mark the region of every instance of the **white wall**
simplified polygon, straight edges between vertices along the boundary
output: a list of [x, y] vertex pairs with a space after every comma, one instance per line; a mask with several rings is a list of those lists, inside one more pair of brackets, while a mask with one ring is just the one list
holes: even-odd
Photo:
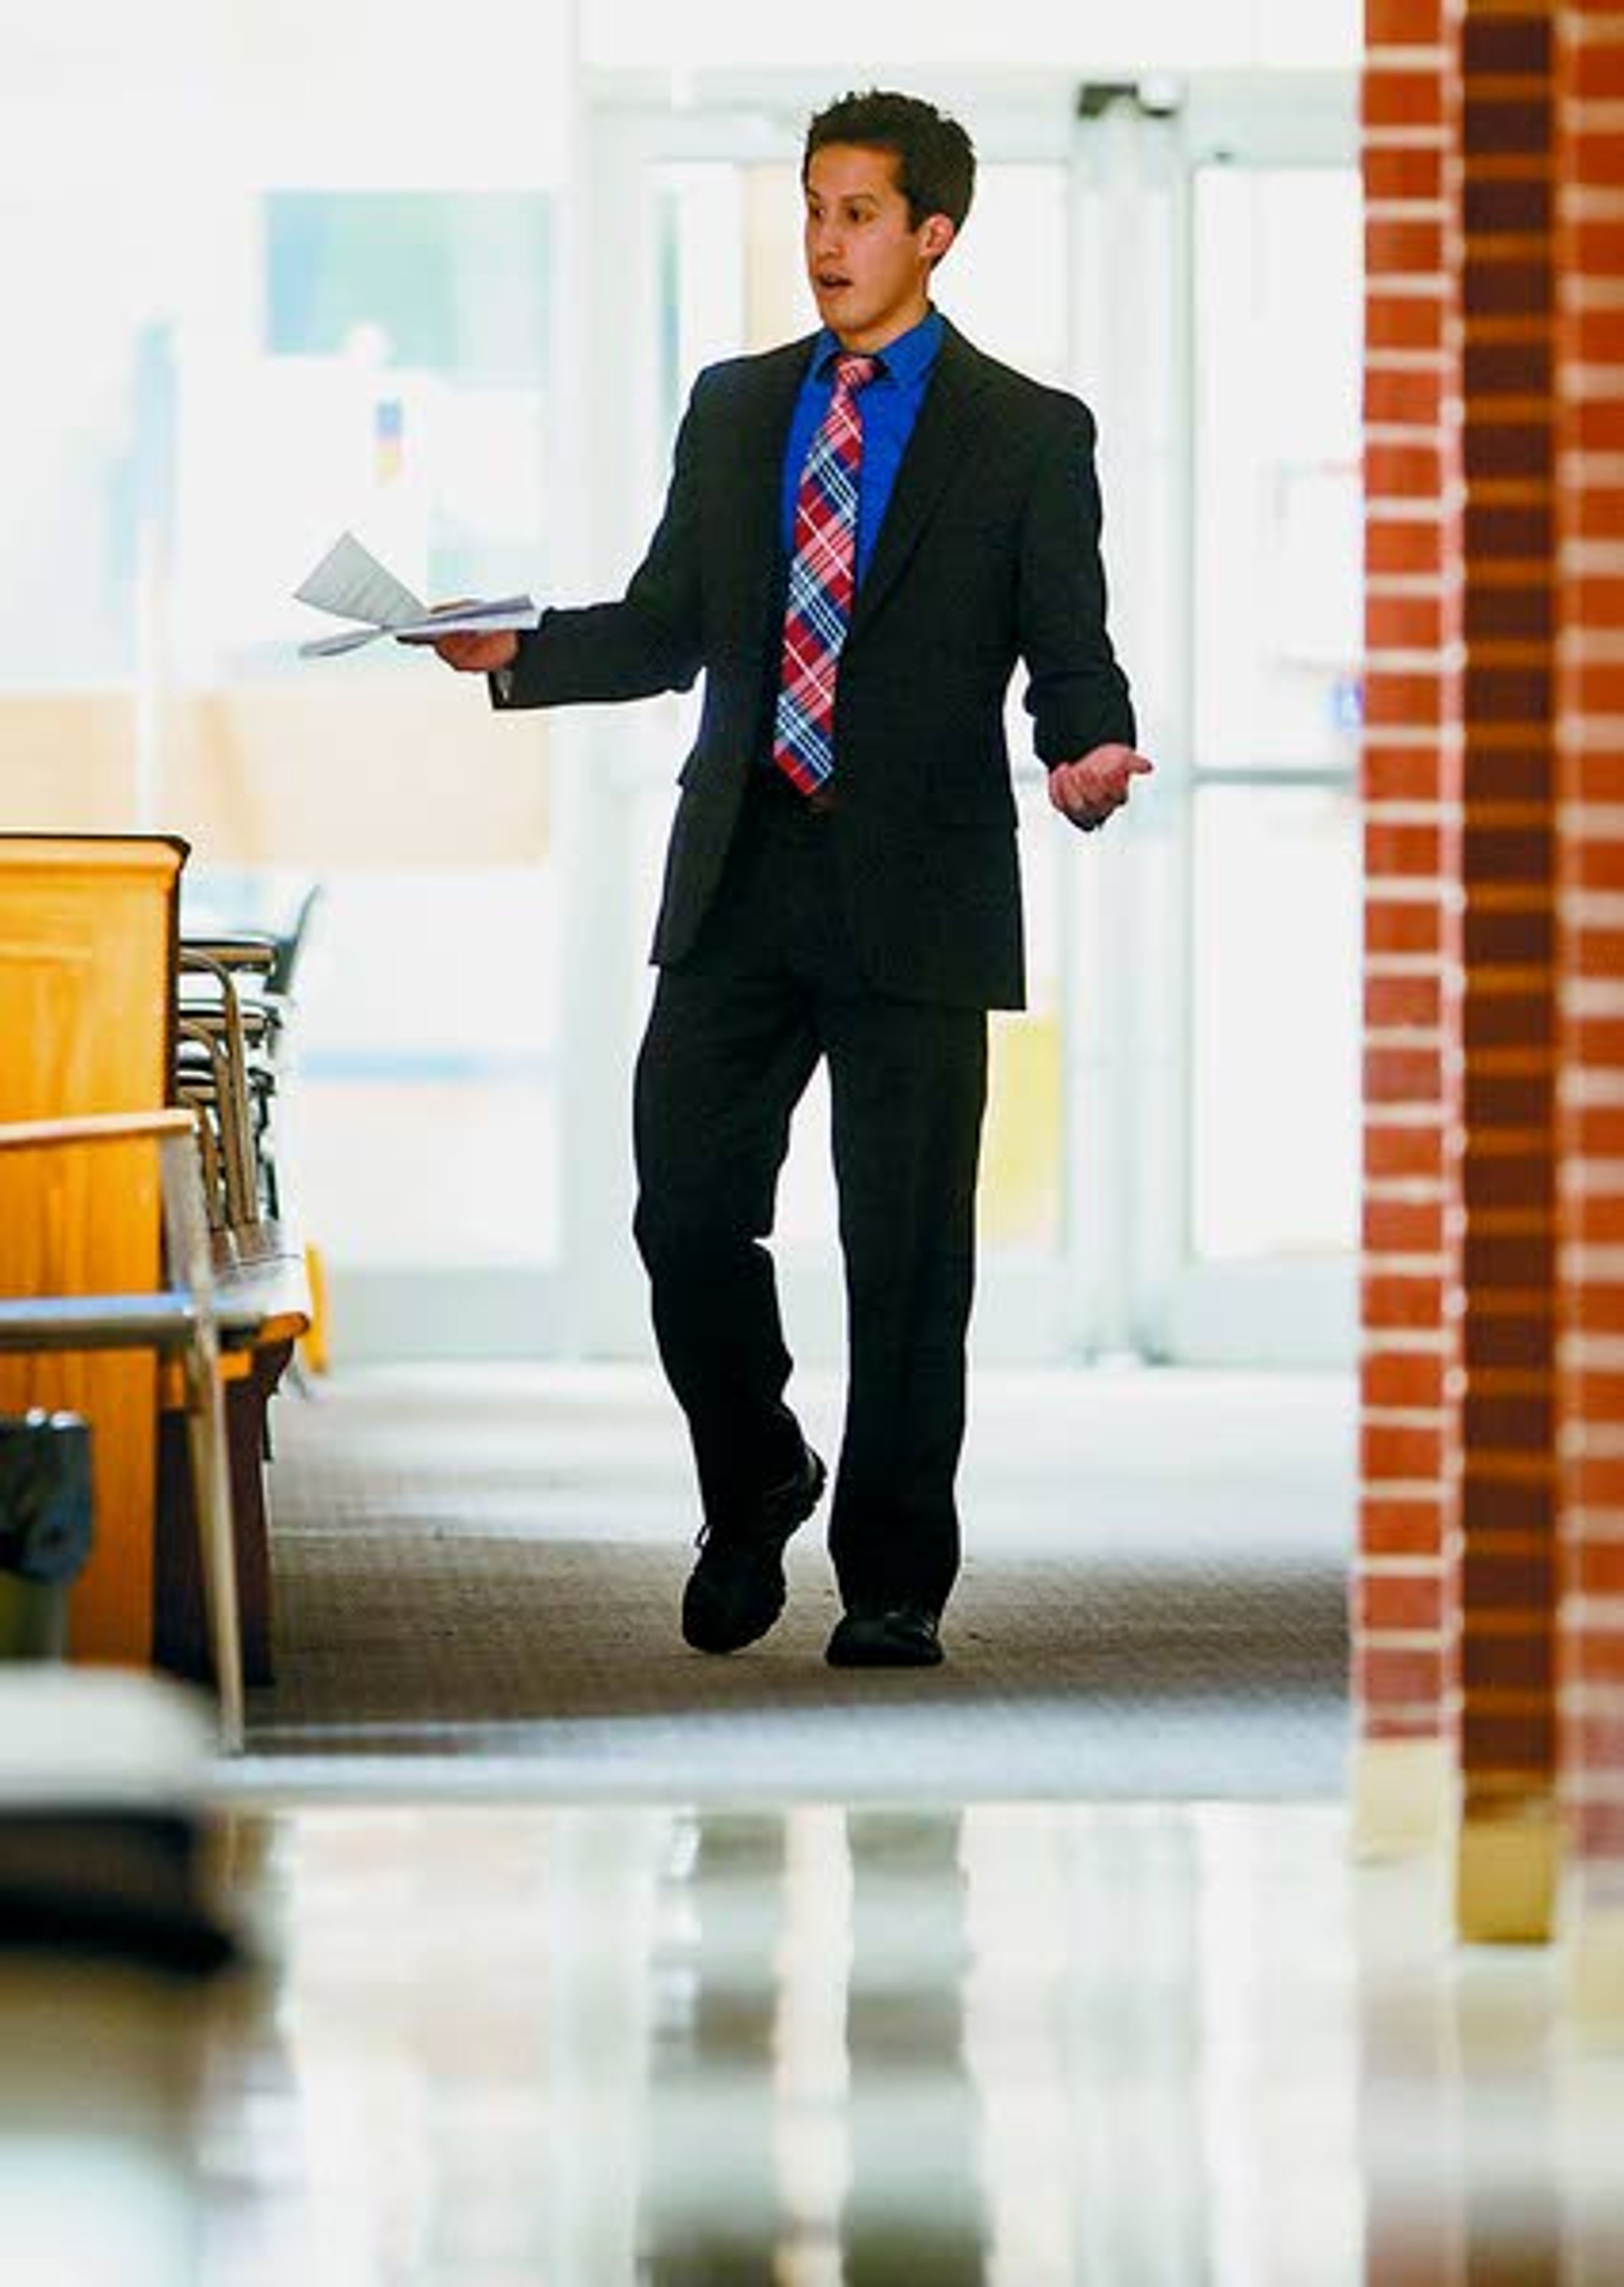
[[1358, 0], [1000, 0], [998, 6], [954, 7], [937, 0], [892, 0], [857, 13], [761, 5], [759, 0], [697, 0], [697, 4], [672, 6], [669, 0], [582, 0], [582, 55], [590, 65], [625, 68], [660, 64], [674, 69], [809, 65], [825, 66], [843, 83], [869, 83], [882, 71], [966, 66], [1006, 68], [1064, 65], [1095, 78], [1152, 67], [1209, 68], [1347, 65], [1358, 59], [1362, 42], [1362, 9]]

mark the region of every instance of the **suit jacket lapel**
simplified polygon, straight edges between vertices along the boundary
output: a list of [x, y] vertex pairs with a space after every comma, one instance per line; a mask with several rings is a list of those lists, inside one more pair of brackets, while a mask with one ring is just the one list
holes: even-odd
[[741, 408], [731, 447], [736, 455], [736, 481], [725, 494], [729, 537], [737, 542], [741, 609], [751, 618], [764, 621], [781, 609], [780, 582], [781, 497], [784, 450], [794, 408], [814, 336], [788, 344], [764, 362], [759, 384], [748, 404]]
[[850, 636], [854, 638], [876, 611], [903, 570], [942, 494], [960, 464], [981, 414], [978, 400], [984, 380], [981, 357], [950, 323], [947, 323], [937, 366], [905, 453], [875, 551], [853, 605]]

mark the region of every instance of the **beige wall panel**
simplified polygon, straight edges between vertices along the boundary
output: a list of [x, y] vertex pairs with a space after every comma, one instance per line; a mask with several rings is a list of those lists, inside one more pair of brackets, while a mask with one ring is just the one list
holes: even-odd
[[163, 723], [164, 804], [167, 819], [187, 835], [198, 862], [321, 866], [535, 863], [547, 847], [546, 734], [540, 717], [498, 716], [488, 706], [483, 682], [457, 677], [425, 660], [421, 677], [342, 686], [336, 672], [315, 670], [308, 685], [269, 685], [188, 695], [171, 700]]
[[0, 832], [128, 832], [134, 818], [136, 760], [134, 703], [128, 692], [99, 692], [86, 694], [0, 694]]
[[[199, 862], [228, 864], [464, 866], [537, 862], [547, 851], [546, 728], [542, 716], [498, 716], [487, 707], [483, 683], [453, 678], [424, 661], [422, 681], [360, 679], [345, 690], [335, 672], [314, 670], [309, 686], [271, 685], [172, 695], [159, 724], [162, 762], [159, 825], [189, 840]], [[134, 704], [127, 693], [0, 697], [0, 832], [126, 833], [136, 827]]]

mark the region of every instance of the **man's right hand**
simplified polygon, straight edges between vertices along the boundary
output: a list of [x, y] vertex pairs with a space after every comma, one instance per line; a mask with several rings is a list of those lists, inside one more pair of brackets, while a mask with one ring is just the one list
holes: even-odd
[[505, 629], [490, 632], [454, 632], [436, 637], [412, 637], [401, 639], [432, 647], [442, 661], [459, 673], [491, 674], [511, 667], [518, 656], [519, 640], [515, 631]]

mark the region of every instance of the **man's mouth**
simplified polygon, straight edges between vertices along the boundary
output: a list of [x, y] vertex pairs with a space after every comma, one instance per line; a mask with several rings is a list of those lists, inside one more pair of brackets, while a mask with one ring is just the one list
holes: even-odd
[[844, 274], [820, 271], [817, 274], [816, 282], [820, 292], [830, 293], [842, 290], [851, 286], [851, 279]]

